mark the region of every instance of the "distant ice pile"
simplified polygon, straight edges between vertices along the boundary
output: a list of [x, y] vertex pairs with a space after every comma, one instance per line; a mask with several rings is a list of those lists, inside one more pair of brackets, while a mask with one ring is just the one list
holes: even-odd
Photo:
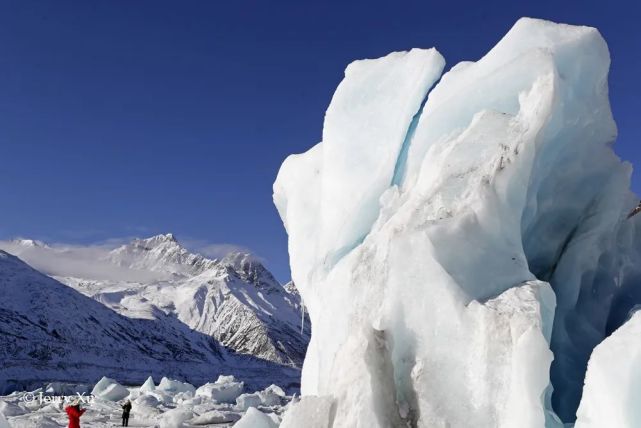
[[[637, 315], [606, 341], [602, 340], [624, 323], [633, 307], [641, 301], [638, 216], [627, 217], [640, 200], [628, 190], [632, 166], [620, 161], [610, 147], [617, 134], [608, 99], [609, 52], [606, 43], [595, 29], [522, 18], [489, 53], [478, 61], [459, 63], [441, 77], [445, 62], [437, 50], [413, 50], [350, 63], [326, 113], [322, 141], [304, 154], [292, 155], [283, 163], [274, 186], [274, 200], [289, 235], [292, 274], [314, 327], [302, 374], [303, 399], [285, 415], [282, 427], [558, 427], [573, 422], [583, 393], [577, 427], [637, 427], [640, 419], [629, 409], [636, 396], [630, 389], [636, 382], [639, 334]], [[611, 397], [608, 406], [601, 406], [604, 395]]]
[[[176, 428], [202, 426], [253, 428], [277, 428], [281, 422], [281, 415], [292, 398], [274, 384], [261, 391], [243, 395], [243, 383], [238, 381], [232, 376], [220, 376], [215, 382], [196, 388], [188, 383], [164, 377], [156, 387], [151, 376], [141, 387], [125, 387], [113, 379], [104, 376], [93, 388], [90, 395], [84, 394], [81, 405], [88, 410], [81, 418], [81, 426], [104, 428], [120, 425], [121, 407], [125, 399], [132, 402], [130, 425], [161, 428]], [[13, 427], [59, 427], [68, 425], [64, 408], [72, 398], [83, 391], [76, 386], [65, 386], [53, 383], [43, 388], [28, 392], [18, 391], [0, 398], [0, 428]], [[258, 397], [248, 407], [243, 404], [242, 396], [253, 396]], [[201, 391], [211, 391], [213, 386], [215, 390], [227, 392], [222, 398]], [[69, 398], [65, 404], [61, 401], [62, 394]]]

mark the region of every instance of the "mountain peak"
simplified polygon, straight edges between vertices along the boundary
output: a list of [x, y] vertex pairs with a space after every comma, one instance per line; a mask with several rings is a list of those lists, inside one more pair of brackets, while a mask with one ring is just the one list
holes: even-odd
[[160, 234], [152, 236], [148, 238], [141, 238], [135, 239], [132, 243], [136, 244], [143, 243], [151, 245], [149, 246], [154, 246], [166, 243], [178, 244], [178, 241], [173, 233], [168, 233], [164, 234]]
[[257, 286], [265, 286], [270, 287], [279, 285], [278, 281], [273, 276], [262, 264], [257, 257], [249, 253], [243, 252], [231, 252], [221, 259], [221, 264], [229, 266], [243, 279]]
[[172, 233], [165, 233], [146, 238], [135, 239], [130, 243], [117, 248], [110, 252], [109, 259], [119, 265], [139, 269], [182, 275], [196, 275], [214, 266], [215, 262], [204, 257], [190, 252], [180, 244]]
[[12, 240], [11, 239], [11, 243], [22, 246], [27, 247], [37, 247], [48, 248], [48, 245], [42, 241], [38, 240], [21, 238], [16, 238]]
[[126, 249], [138, 251], [149, 251], [157, 249], [162, 249], [172, 251], [179, 251], [184, 250], [172, 233], [168, 233], [164, 234], [160, 234], [145, 238], [135, 238], [128, 244], [123, 245], [120, 249]]
[[158, 237], [156, 238], [161, 237], [165, 240], [168, 241], [174, 242], [178, 242], [173, 233], [167, 233], [167, 234], [155, 236]]

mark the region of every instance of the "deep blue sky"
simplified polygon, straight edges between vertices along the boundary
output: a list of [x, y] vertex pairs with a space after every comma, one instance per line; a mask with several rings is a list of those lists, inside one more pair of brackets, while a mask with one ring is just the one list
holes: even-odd
[[[514, 0], [500, 2], [456, 1], [437, 2], [417, 1], [178, 1], [0, 0], [0, 238], [27, 236], [56, 242], [91, 243], [118, 237], [173, 232], [179, 237], [213, 243], [233, 243], [249, 248], [267, 260], [267, 264], [283, 282], [289, 277], [286, 236], [271, 200], [271, 186], [282, 160], [291, 153], [304, 151], [320, 140], [324, 112], [347, 64], [355, 59], [382, 56], [393, 50], [436, 46], [451, 66], [461, 60], [476, 60], [492, 47], [520, 16], [533, 16], [563, 22], [597, 26], [609, 43], [613, 62], [610, 78], [611, 100], [620, 135], [616, 150], [623, 158], [641, 166], [639, 115], [641, 108], [641, 39], [638, 28], [641, 14], [632, 2], [532, 1], [530, 5]], [[633, 188], [641, 191], [640, 174], [635, 172]]]

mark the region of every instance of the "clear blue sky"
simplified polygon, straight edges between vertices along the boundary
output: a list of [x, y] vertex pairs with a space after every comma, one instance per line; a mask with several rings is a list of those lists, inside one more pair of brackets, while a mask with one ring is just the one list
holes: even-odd
[[[532, 1], [530, 5], [514, 0], [500, 2], [456, 1], [232, 1], [0, 0], [0, 238], [27, 236], [56, 242], [91, 243], [113, 238], [171, 232], [181, 237], [215, 243], [232, 243], [247, 247], [266, 259], [268, 265], [282, 281], [289, 278], [286, 236], [271, 200], [271, 186], [281, 162], [288, 154], [306, 150], [320, 140], [324, 112], [347, 64], [355, 59], [381, 56], [395, 50], [435, 46], [445, 56], [449, 67], [461, 60], [476, 60], [492, 47], [521, 15], [598, 27], [609, 44], [613, 61], [610, 79], [611, 99], [620, 134], [616, 149], [623, 158], [641, 166], [639, 115], [641, 108], [641, 37], [638, 29], [641, 13], [633, 2]], [[640, 174], [635, 172], [633, 188], [641, 191]]]

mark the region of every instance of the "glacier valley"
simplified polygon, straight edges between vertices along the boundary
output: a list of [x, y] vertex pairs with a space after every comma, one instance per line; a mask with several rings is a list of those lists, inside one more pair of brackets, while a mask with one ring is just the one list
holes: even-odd
[[305, 153], [287, 157], [274, 184], [274, 201], [288, 233], [292, 275], [309, 312], [313, 330], [302, 370], [302, 400], [286, 412], [281, 428], [486, 427], [543, 427], [620, 428], [641, 426], [641, 414], [638, 410], [641, 318], [633, 313], [641, 303], [640, 216], [630, 215], [640, 201], [630, 190], [631, 165], [620, 160], [611, 149], [617, 133], [608, 98], [609, 50], [597, 29], [523, 18], [479, 61], [458, 63], [444, 74], [445, 59], [434, 49], [392, 53], [382, 58], [357, 61], [349, 65], [325, 115], [322, 141]]

